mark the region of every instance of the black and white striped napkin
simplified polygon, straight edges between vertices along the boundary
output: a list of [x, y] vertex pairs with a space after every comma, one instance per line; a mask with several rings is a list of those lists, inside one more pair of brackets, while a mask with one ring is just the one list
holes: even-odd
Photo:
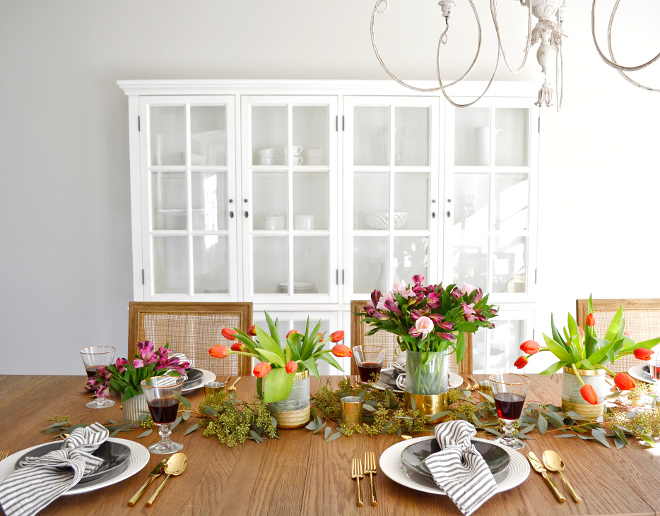
[[19, 468], [0, 484], [0, 503], [7, 516], [26, 516], [36, 514], [54, 500], [77, 484], [83, 476], [93, 473], [102, 463], [104, 459], [91, 455], [109, 436], [108, 430], [98, 422], [86, 427], [76, 429], [65, 440], [61, 449], [50, 452], [40, 457], [27, 457], [22, 463], [23, 467]]
[[497, 485], [491, 472], [483, 458], [470, 441], [477, 434], [474, 426], [465, 420], [456, 420], [440, 424], [435, 427], [435, 436], [442, 450], [427, 457], [424, 462], [430, 470], [437, 485], [442, 488], [465, 516], [469, 516], [474, 512], [497, 491]]

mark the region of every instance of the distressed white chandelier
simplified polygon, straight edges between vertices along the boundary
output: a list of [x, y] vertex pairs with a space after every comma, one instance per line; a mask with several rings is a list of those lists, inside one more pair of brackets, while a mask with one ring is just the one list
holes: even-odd
[[[378, 50], [375, 35], [375, 24], [376, 16], [385, 14], [389, 6], [389, 0], [377, 0], [371, 16], [370, 32], [373, 47], [376, 57], [386, 72], [398, 83], [412, 90], [423, 92], [441, 91], [450, 103], [457, 107], [467, 107], [478, 101], [488, 90], [496, 74], [501, 58], [512, 73], [519, 73], [526, 63], [530, 48], [539, 43], [537, 59], [544, 77], [536, 105], [549, 107], [555, 103], [553, 87], [549, 78], [548, 70], [554, 56], [555, 81], [557, 92], [557, 109], [560, 109], [563, 97], [563, 65], [562, 44], [564, 35], [563, 24], [568, 0], [515, 0], [528, 10], [528, 32], [526, 46], [521, 64], [517, 67], [510, 66], [501, 39], [497, 13], [497, 0], [490, 0], [490, 8], [497, 38], [498, 51], [496, 63], [491, 77], [485, 89], [477, 99], [466, 104], [457, 104], [449, 98], [445, 89], [467, 78], [474, 67], [481, 52], [482, 38], [481, 24], [473, 0], [467, 0], [474, 13], [478, 30], [478, 43], [475, 57], [466, 72], [458, 79], [449, 83], [443, 83], [440, 70], [442, 45], [447, 43], [450, 17], [456, 5], [457, 0], [439, 0], [438, 4], [445, 20], [445, 28], [439, 37], [436, 55], [436, 73], [439, 86], [432, 88], [418, 88], [400, 79], [385, 64]], [[597, 40], [595, 30], [595, 13], [597, 0], [593, 0], [591, 18], [593, 40], [599, 55], [608, 65], [614, 68], [627, 80], [635, 86], [651, 91], [660, 90], [643, 85], [630, 78], [626, 73], [640, 70], [660, 59], [660, 53], [650, 60], [640, 65], [632, 66], [622, 66], [615, 60], [612, 45], [612, 27], [620, 0], [616, 0], [611, 12], [608, 26], [607, 37], [609, 58], [602, 52]], [[533, 16], [538, 20], [532, 29]]]

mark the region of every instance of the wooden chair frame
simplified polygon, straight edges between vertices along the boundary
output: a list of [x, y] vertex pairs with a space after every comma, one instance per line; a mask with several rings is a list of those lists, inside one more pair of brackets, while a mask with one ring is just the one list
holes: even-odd
[[[131, 358], [137, 351], [137, 343], [140, 338], [140, 319], [145, 314], [221, 314], [234, 313], [239, 315], [242, 322], [240, 326], [241, 330], [247, 332], [252, 322], [253, 306], [252, 302], [238, 303], [186, 302], [129, 302], [129, 311], [128, 353]], [[239, 356], [239, 375], [250, 375], [252, 370], [250, 357]]]

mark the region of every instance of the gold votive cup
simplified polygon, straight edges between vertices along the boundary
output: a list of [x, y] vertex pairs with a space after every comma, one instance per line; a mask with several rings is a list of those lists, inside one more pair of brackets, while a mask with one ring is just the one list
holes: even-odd
[[221, 391], [225, 391], [225, 385], [227, 385], [223, 382], [211, 382], [204, 385], [205, 396], [206, 395], [215, 394]]
[[362, 423], [363, 409], [363, 399], [357, 396], [348, 396], [341, 398], [342, 414], [342, 422], [345, 424], [358, 424]]
[[[413, 399], [414, 401], [414, 408], [418, 411], [421, 416], [426, 418], [447, 410], [449, 405], [448, 400], [448, 393], [437, 394], [433, 395], [426, 395], [410, 393], [406, 391], [404, 394], [405, 400], [405, 405], [408, 410], [413, 409]], [[437, 422], [430, 422], [427, 424], [434, 424]]]

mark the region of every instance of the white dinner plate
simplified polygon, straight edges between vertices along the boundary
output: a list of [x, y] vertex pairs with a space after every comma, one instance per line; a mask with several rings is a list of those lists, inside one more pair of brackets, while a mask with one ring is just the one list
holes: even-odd
[[191, 385], [182, 389], [182, 393], [186, 393], [191, 392], [199, 388], [203, 388], [205, 384], [215, 381], [216, 377], [215, 373], [203, 369], [195, 368], [202, 372], [202, 377], [201, 381]]
[[[433, 494], [446, 495], [444, 491], [438, 487], [434, 487], [413, 481], [405, 472], [401, 460], [401, 454], [406, 447], [413, 443], [428, 439], [430, 438], [426, 436], [402, 441], [391, 446], [382, 453], [379, 460], [381, 471], [393, 481], [406, 487], [419, 491]], [[495, 478], [497, 485], [498, 493], [514, 488], [521, 484], [527, 479], [530, 472], [530, 464], [521, 453], [486, 439], [472, 438], [476, 441], [486, 441], [505, 450], [510, 455], [510, 461], [507, 469], [508, 475], [501, 476], [497, 474]]]
[[651, 376], [651, 375], [643, 370], [643, 365], [632, 366], [628, 371], [628, 374], [634, 378], [641, 381], [648, 383], [655, 383], [655, 380]]
[[[448, 380], [449, 388], [456, 388], [460, 386], [463, 382], [463, 378], [459, 375], [451, 371], [448, 372], [449, 377]], [[379, 390], [384, 390], [389, 389], [398, 394], [403, 394], [404, 391], [397, 388], [392, 388], [392, 386], [379, 381], [373, 386]], [[383, 373], [384, 372], [390, 373], [394, 368], [383, 369]]]
[[[134, 475], [143, 469], [149, 461], [150, 457], [149, 451], [142, 445], [133, 441], [119, 438], [109, 438], [110, 441], [116, 442], [127, 446], [130, 450], [130, 456], [127, 461], [125, 469], [121, 468], [111, 471], [95, 480], [85, 483], [77, 485], [62, 495], [66, 496], [90, 492], [109, 486], [122, 481]], [[20, 451], [11, 455], [2, 461], [0, 461], [0, 483], [14, 472], [16, 461], [20, 458], [27, 452], [44, 445], [40, 444]]]

